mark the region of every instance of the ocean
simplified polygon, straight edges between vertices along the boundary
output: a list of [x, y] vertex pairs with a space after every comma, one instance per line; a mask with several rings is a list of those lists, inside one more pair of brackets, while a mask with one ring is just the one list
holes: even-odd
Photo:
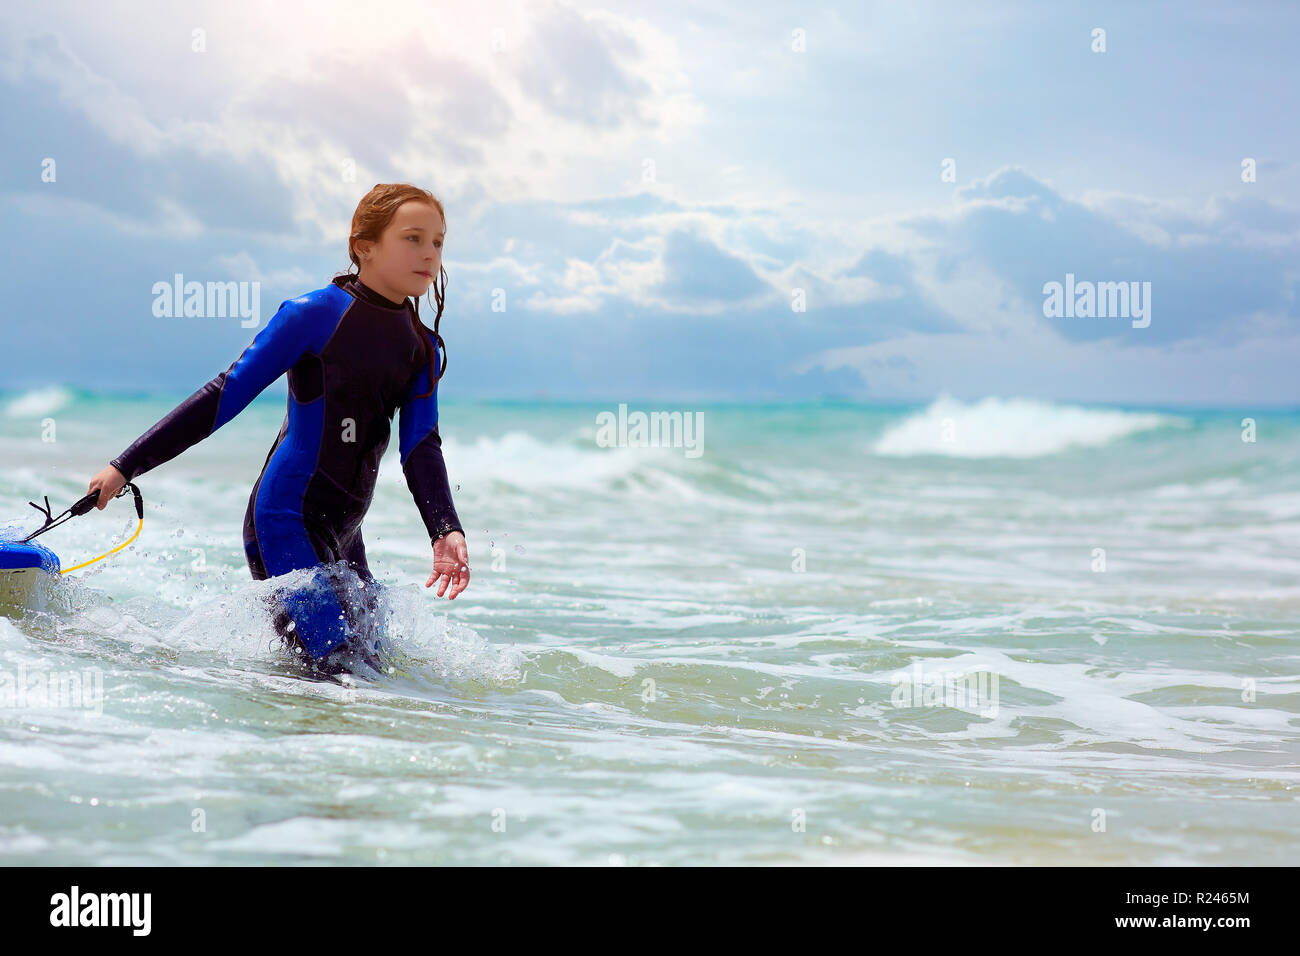
[[[385, 588], [385, 627], [409, 663], [399, 672], [335, 682], [298, 677], [276, 648], [265, 599], [273, 582], [252, 582], [240, 541], [246, 500], [284, 416], [284, 394], [259, 400], [207, 440], [142, 477], [144, 531], [126, 550], [64, 577], [25, 613], [0, 619], [0, 861], [9, 864], [627, 864], [1289, 864], [1300, 852], [1300, 412], [1269, 410], [1116, 408], [1002, 398], [880, 406], [845, 403], [748, 405], [627, 403], [626, 412], [678, 411], [698, 425], [694, 447], [611, 442], [599, 425], [620, 403], [440, 401], [444, 453], [468, 540], [473, 581], [453, 603], [424, 588], [432, 552], [398, 465], [396, 428], [363, 529], [371, 568]], [[85, 493], [88, 479], [185, 395], [118, 397], [56, 387], [0, 395], [0, 523], [10, 537], [41, 525], [29, 503], [48, 495], [56, 514]], [[106, 551], [136, 530], [128, 497], [41, 536], [68, 567]]]

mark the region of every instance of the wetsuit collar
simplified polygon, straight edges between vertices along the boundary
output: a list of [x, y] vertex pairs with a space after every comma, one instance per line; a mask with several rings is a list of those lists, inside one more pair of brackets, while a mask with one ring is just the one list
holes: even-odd
[[356, 273], [346, 273], [330, 279], [332, 283], [351, 293], [356, 297], [379, 307], [396, 310], [404, 310], [408, 307], [406, 299], [399, 303], [387, 298], [364, 284]]

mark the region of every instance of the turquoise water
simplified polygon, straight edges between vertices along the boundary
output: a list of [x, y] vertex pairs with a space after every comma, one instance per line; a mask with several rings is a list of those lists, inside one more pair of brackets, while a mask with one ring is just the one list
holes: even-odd
[[[423, 589], [431, 554], [392, 442], [364, 529], [371, 566], [385, 586], [389, 630], [409, 661], [402, 671], [341, 684], [300, 679], [275, 650], [263, 600], [274, 583], [250, 581], [239, 537], [246, 499], [284, 415], [283, 398], [260, 400], [211, 438], [140, 479], [147, 510], [143, 534], [123, 553], [66, 576], [26, 616], [0, 619], [0, 677], [84, 678], [80, 694], [0, 700], [0, 857], [9, 864], [568, 863], [631, 865], [702, 863], [1294, 863], [1300, 841], [1300, 415], [1273, 411], [1109, 409], [995, 399], [904, 407], [635, 405], [703, 415], [698, 457], [679, 447], [601, 447], [596, 416], [619, 405], [441, 403], [444, 449], [474, 568], [471, 587], [452, 603]], [[82, 495], [89, 477], [184, 396], [123, 400], [60, 388], [0, 396], [0, 524], [40, 525], [27, 502], [47, 493], [58, 512]], [[68, 566], [103, 552], [136, 528], [125, 499], [44, 536]], [[1255, 442], [1241, 441], [1246, 416], [1255, 418]]]

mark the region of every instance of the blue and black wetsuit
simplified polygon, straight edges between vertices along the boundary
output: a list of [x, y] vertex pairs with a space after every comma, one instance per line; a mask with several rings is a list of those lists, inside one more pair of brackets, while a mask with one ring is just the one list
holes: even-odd
[[[335, 277], [328, 286], [284, 303], [229, 369], [216, 376], [170, 412], [110, 463], [130, 480], [171, 459], [230, 421], [270, 384], [287, 372], [289, 387], [287, 415], [254, 486], [244, 520], [244, 549], [253, 578], [260, 579], [346, 560], [374, 594], [376, 586], [367, 564], [360, 526], [372, 500], [380, 460], [388, 445], [392, 418], [399, 411], [400, 463], [431, 541], [462, 528], [454, 508], [438, 430], [436, 388], [430, 393], [431, 368], [418, 336], [423, 335], [433, 344], [435, 364], [441, 361], [434, 335], [419, 322], [409, 299], [397, 304], [365, 286], [354, 273]], [[373, 610], [373, 597], [364, 609], [332, 575], [289, 595], [280, 611], [276, 628], [318, 661], [360, 632], [366, 610]]]

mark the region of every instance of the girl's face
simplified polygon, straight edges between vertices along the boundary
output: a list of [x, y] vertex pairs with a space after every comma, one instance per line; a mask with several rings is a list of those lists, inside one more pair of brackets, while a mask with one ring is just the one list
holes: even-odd
[[378, 242], [358, 241], [355, 245], [362, 258], [360, 278], [368, 287], [398, 302], [407, 296], [422, 297], [439, 274], [445, 231], [445, 224], [437, 209], [430, 204], [416, 200], [408, 200], [400, 206]]

